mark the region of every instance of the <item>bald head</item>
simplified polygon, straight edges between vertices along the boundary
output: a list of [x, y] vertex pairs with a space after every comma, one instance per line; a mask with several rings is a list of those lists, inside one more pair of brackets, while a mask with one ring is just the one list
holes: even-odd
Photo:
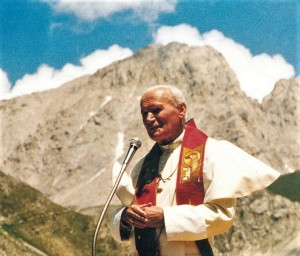
[[179, 104], [184, 103], [186, 106], [186, 100], [181, 90], [175, 86], [171, 85], [156, 85], [148, 88], [146, 90], [144, 94], [144, 95], [151, 91], [153, 92], [154, 91], [163, 95], [169, 100], [171, 101], [169, 102], [175, 106], [178, 106]]

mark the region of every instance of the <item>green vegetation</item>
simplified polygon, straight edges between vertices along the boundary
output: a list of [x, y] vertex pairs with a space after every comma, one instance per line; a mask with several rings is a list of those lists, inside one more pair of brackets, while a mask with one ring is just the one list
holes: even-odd
[[[14, 239], [23, 241], [46, 254], [50, 256], [62, 256], [91, 255], [93, 237], [96, 226], [97, 219], [92, 217], [83, 215], [56, 205], [36, 190], [3, 174], [0, 171], [0, 216], [3, 220], [0, 223], [0, 228], [5, 231]], [[124, 253], [120, 255], [126, 255], [127, 247], [120, 245], [113, 240], [109, 233], [109, 224], [111, 214], [114, 208], [108, 210], [106, 217], [103, 221], [97, 242], [97, 255], [118, 255], [122, 252]], [[7, 252], [7, 255], [13, 255]], [[0, 241], [0, 249], [2, 249]]]
[[296, 172], [280, 176], [275, 182], [268, 187], [268, 190], [275, 194], [279, 194], [280, 195], [288, 198], [292, 201], [295, 201], [300, 202], [300, 171], [296, 171]]

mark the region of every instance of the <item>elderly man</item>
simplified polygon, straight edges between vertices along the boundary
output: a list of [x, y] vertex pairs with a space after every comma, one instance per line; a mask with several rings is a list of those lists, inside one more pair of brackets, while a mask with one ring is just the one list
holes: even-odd
[[129, 175], [125, 174], [116, 193], [124, 206], [114, 214], [112, 222], [112, 234], [115, 240], [119, 241], [132, 240], [132, 255], [146, 256], [159, 255], [165, 256], [200, 255], [212, 255], [213, 236], [227, 231], [232, 225], [235, 214], [236, 198], [248, 195], [253, 192], [264, 188], [272, 183], [280, 175], [276, 171], [227, 141], [219, 141], [207, 137], [204, 133], [197, 129], [193, 120], [185, 122], [187, 108], [185, 99], [182, 93], [176, 86], [159, 85], [149, 88], [142, 97], [140, 104], [143, 122], [150, 138], [156, 142], [148, 154], [139, 160]]

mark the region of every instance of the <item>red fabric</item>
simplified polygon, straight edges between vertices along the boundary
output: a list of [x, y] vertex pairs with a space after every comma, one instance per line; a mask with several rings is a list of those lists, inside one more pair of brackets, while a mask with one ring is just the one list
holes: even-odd
[[143, 188], [141, 196], [137, 197], [135, 192], [135, 200], [136, 204], [141, 205], [141, 204], [145, 204], [150, 202], [153, 204], [151, 205], [156, 205], [156, 198], [157, 182], [157, 178], [155, 178], [150, 184], [146, 184]]
[[203, 166], [205, 146], [207, 139], [207, 135], [202, 132], [203, 131], [198, 130], [193, 119], [186, 124], [186, 128], [181, 148], [180, 156], [179, 160], [178, 169], [176, 191], [176, 196], [177, 204], [179, 205], [183, 204], [198, 205], [203, 203], [204, 196], [203, 173]]

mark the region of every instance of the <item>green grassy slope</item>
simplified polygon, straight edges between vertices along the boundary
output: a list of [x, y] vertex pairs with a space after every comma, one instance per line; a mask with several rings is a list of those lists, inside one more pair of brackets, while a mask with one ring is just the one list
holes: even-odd
[[[76, 256], [91, 255], [92, 249], [92, 241], [97, 219], [77, 213], [54, 204], [38, 191], [30, 187], [7, 176], [0, 172], [0, 235], [3, 239], [10, 240], [14, 239], [15, 244], [19, 243], [20, 248], [19, 253], [23, 250], [30, 250], [22, 247], [20, 241], [37, 249], [47, 255]], [[109, 221], [110, 212], [114, 209], [109, 209], [98, 236], [97, 247], [97, 255], [118, 255], [124, 249], [113, 240], [109, 234]], [[5, 252], [7, 246], [0, 242], [0, 252]], [[6, 251], [6, 254], [10, 256], [17, 255], [22, 255], [17, 252], [14, 254]], [[30, 255], [40, 255], [37, 252]], [[125, 252], [127, 247], [124, 247]]]
[[300, 171], [296, 171], [296, 172], [280, 176], [275, 182], [268, 187], [268, 190], [275, 194], [278, 194], [285, 197], [290, 199], [291, 201], [295, 201], [300, 202]]

